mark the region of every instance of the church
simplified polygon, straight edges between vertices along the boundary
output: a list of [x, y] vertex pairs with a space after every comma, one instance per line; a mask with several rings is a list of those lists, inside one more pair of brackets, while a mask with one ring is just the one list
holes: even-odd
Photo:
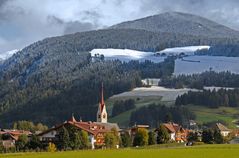
[[97, 119], [96, 118], [97, 122], [106, 123], [107, 123], [108, 119], [107, 117], [108, 117], [106, 109], [106, 106], [104, 100], [104, 95], [103, 82], [102, 84], [100, 96], [100, 100], [98, 108], [97, 117], [96, 115]]
[[96, 145], [97, 147], [104, 146], [104, 135], [108, 132], [112, 132], [112, 128], [119, 132], [120, 131], [119, 127], [117, 123], [109, 123], [108, 120], [108, 116], [106, 106], [104, 99], [104, 90], [103, 83], [102, 83], [100, 91], [100, 97], [97, 114], [96, 115], [96, 122], [88, 121], [90, 122], [83, 122], [82, 120], [78, 121], [74, 118], [74, 115], [68, 120], [61, 124], [39, 134], [38, 136], [42, 142], [48, 143], [51, 142], [55, 142], [59, 141], [59, 133], [63, 127], [73, 126], [80, 130], [83, 130], [87, 132], [89, 136], [89, 140], [91, 144], [91, 148], [94, 149]]

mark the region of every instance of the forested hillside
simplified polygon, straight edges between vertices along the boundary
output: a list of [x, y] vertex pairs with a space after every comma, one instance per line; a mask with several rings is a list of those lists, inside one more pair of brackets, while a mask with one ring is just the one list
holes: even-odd
[[239, 81], [238, 83], [239, 77], [239, 75], [229, 72], [221, 72], [207, 71], [200, 74], [186, 75], [170, 76], [172, 77], [167, 78], [163, 78], [159, 85], [168, 87], [179, 88], [187, 87], [188, 88], [203, 89], [204, 86], [208, 86], [225, 87], [234, 87], [238, 88], [239, 86]]
[[[95, 120], [96, 105], [98, 101], [98, 94], [99, 86], [102, 81], [105, 83], [105, 88], [106, 98], [118, 93], [130, 90], [135, 87], [141, 85], [140, 78], [164, 78], [169, 85], [173, 85], [175, 83], [171, 76], [174, 71], [174, 59], [168, 58], [163, 63], [154, 63], [147, 61], [140, 63], [137, 61], [132, 61], [127, 63], [123, 63], [119, 61], [106, 61], [100, 60], [96, 62], [92, 62], [90, 51], [96, 48], [109, 48], [130, 49], [148, 52], [155, 52], [171, 47], [190, 46], [207, 45], [211, 46], [224, 44], [227, 45], [238, 45], [238, 40], [235, 36], [231, 36], [232, 30], [221, 26], [215, 31], [222, 30], [222, 36], [202, 36], [189, 32], [194, 30], [184, 29], [190, 33], [167, 31], [156, 31], [145, 29], [132, 28], [112, 29], [114, 28], [79, 33], [49, 38], [39, 41], [28, 46], [15, 54], [0, 65], [0, 123], [3, 125], [8, 125], [16, 120], [31, 120], [37, 122], [42, 122], [49, 125], [64, 121], [74, 112], [78, 118], [81, 116], [83, 120]], [[212, 27], [211, 22], [205, 22], [205, 26]], [[186, 82], [185, 86], [190, 86]], [[226, 34], [230, 36], [223, 36]]]
[[168, 76], [173, 73], [174, 64], [174, 60], [168, 59], [165, 62], [156, 64], [148, 61], [141, 63], [134, 61], [127, 63], [123, 63], [119, 61], [110, 61], [90, 62], [75, 70], [77, 76], [75, 80], [61, 82], [60, 80], [53, 80], [46, 74], [40, 78], [36, 78], [40, 81], [28, 82], [23, 85], [16, 85], [11, 87], [11, 92], [9, 89], [11, 83], [7, 84], [9, 87], [4, 87], [5, 85], [1, 85], [5, 90], [5, 94], [2, 88], [1, 112], [0, 121], [7, 124], [17, 120], [31, 120], [37, 122], [42, 122], [49, 125], [53, 125], [54, 123], [61, 122], [70, 117], [72, 112], [74, 112], [76, 117], [80, 117], [85, 120], [95, 120], [95, 116], [96, 112], [100, 86], [102, 81], [105, 85], [105, 94], [106, 98], [115, 94], [130, 90], [137, 86], [141, 86], [141, 77], [159, 77]]
[[149, 127], [158, 127], [160, 123], [167, 122], [174, 122], [179, 123], [184, 125], [188, 123], [188, 120], [193, 119], [195, 119], [195, 115], [186, 108], [182, 107], [168, 107], [164, 105], [158, 105], [152, 104], [148, 106], [140, 108], [135, 111], [131, 113], [130, 122], [131, 125], [134, 125], [135, 123], [140, 124], [147, 124], [151, 126]]
[[217, 37], [238, 38], [239, 34], [239, 32], [228, 27], [222, 25], [210, 20], [200, 16], [186, 13], [176, 12], [168, 12], [160, 14], [159, 14], [131, 21], [124, 22], [113, 26], [111, 28], [120, 29], [124, 28], [125, 29], [131, 28], [132, 29], [139, 29], [146, 30], [154, 32], [162, 32], [177, 33], [186, 35], [203, 36], [208, 38], [213, 37]]
[[217, 91], [213, 90], [213, 91], [208, 90], [204, 90], [201, 92], [193, 92], [191, 91], [181, 96], [177, 97], [175, 105], [186, 105], [190, 104], [195, 105], [206, 106], [212, 108], [217, 108], [221, 106], [228, 107], [239, 107], [239, 91], [238, 89], [230, 90], [221, 89]]

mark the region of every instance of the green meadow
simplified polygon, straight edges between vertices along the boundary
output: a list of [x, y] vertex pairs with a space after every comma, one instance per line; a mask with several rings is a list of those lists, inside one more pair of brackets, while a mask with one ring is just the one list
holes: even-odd
[[74, 151], [70, 151], [50, 153], [45, 152], [39, 153], [24, 153], [8, 154], [4, 154], [0, 155], [0, 158], [238, 158], [239, 152], [239, 145], [200, 145], [202, 146], [188, 147], [182, 147], [164, 148], [166, 147], [160, 148], [150, 148], [130, 149], [108, 150], [96, 150]]
[[[201, 124], [206, 123], [208, 123], [218, 121], [222, 121], [230, 128], [236, 128], [236, 125], [233, 123], [238, 120], [239, 112], [239, 108], [237, 107], [228, 107], [210, 108], [203, 106], [189, 105], [184, 106], [186, 107], [196, 115], [196, 122]], [[122, 96], [124, 97], [111, 98], [106, 101], [107, 107], [110, 114], [112, 109], [114, 101], [119, 100], [134, 99], [136, 100], [135, 104], [136, 108], [125, 112], [118, 115], [114, 117], [109, 118], [110, 122], [116, 122], [121, 126], [127, 126], [129, 123], [131, 112], [141, 107], [147, 106], [154, 103], [157, 104], [163, 104], [167, 106], [171, 106], [174, 104], [174, 100], [168, 101], [162, 101], [162, 97], [156, 96], [139, 96], [131, 97], [133, 96], [128, 97]], [[138, 101], [137, 98], [141, 98]]]

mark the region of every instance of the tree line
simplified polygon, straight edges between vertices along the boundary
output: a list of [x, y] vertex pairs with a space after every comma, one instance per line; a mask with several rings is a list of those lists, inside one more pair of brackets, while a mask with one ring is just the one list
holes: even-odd
[[114, 117], [122, 113], [135, 108], [136, 107], [135, 102], [135, 100], [133, 99], [129, 99], [127, 100], [119, 100], [115, 101], [113, 105], [112, 114], [111, 116]]
[[216, 89], [212, 90], [194, 91], [190, 91], [187, 93], [177, 97], [175, 103], [176, 106], [191, 104], [195, 105], [206, 106], [212, 108], [217, 108], [221, 106], [230, 107], [238, 107], [239, 105], [239, 89], [231, 89], [227, 90], [225, 89], [221, 89], [217, 91], [215, 90]]
[[158, 127], [160, 123], [165, 122], [170, 122], [170, 121], [185, 125], [185, 123], [186, 125], [188, 120], [195, 119], [196, 116], [190, 111], [187, 108], [183, 107], [177, 107], [171, 106], [173, 107], [168, 107], [164, 105], [160, 105], [152, 104], [146, 107], [142, 107], [131, 113], [130, 120], [130, 124], [133, 125], [136, 123], [139, 124], [147, 124], [151, 126], [152, 127]]
[[238, 51], [239, 53], [239, 46], [236, 44], [227, 44], [223, 43], [225, 44], [219, 44], [221, 45], [215, 44], [217, 45], [212, 46], [207, 50], [200, 50], [195, 53], [197, 55], [204, 55], [219, 56], [236, 57], [238, 57], [239, 56]]
[[23, 130], [33, 132], [33, 133], [37, 131], [44, 131], [48, 129], [49, 128], [45, 125], [44, 125], [41, 123], [34, 124], [34, 123], [30, 121], [26, 121], [22, 120], [24, 121], [18, 121], [13, 123], [13, 127], [11, 128], [18, 130]]
[[207, 71], [200, 74], [184, 75], [173, 76], [171, 77], [162, 78], [162, 80], [159, 84], [159, 85], [167, 87], [176, 88], [186, 88], [184, 87], [190, 88], [203, 89], [204, 86], [208, 86], [227, 87], [239, 87], [239, 81], [238, 83], [239, 78], [239, 74], [235, 74], [228, 71], [226, 72], [221, 72]]

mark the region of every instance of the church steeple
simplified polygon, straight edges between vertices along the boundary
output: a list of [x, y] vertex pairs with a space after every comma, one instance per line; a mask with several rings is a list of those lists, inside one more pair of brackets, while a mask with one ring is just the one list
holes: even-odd
[[104, 92], [103, 83], [102, 81], [101, 88], [101, 95], [100, 93], [101, 97], [100, 103], [101, 107], [101, 113], [105, 105], [104, 98]]
[[100, 98], [99, 105], [97, 115], [97, 122], [107, 123], [107, 115], [106, 108], [104, 100], [104, 92], [103, 81], [101, 85]]
[[77, 122], [74, 116], [74, 113], [72, 113], [72, 115], [70, 119], [68, 120], [72, 122]]

